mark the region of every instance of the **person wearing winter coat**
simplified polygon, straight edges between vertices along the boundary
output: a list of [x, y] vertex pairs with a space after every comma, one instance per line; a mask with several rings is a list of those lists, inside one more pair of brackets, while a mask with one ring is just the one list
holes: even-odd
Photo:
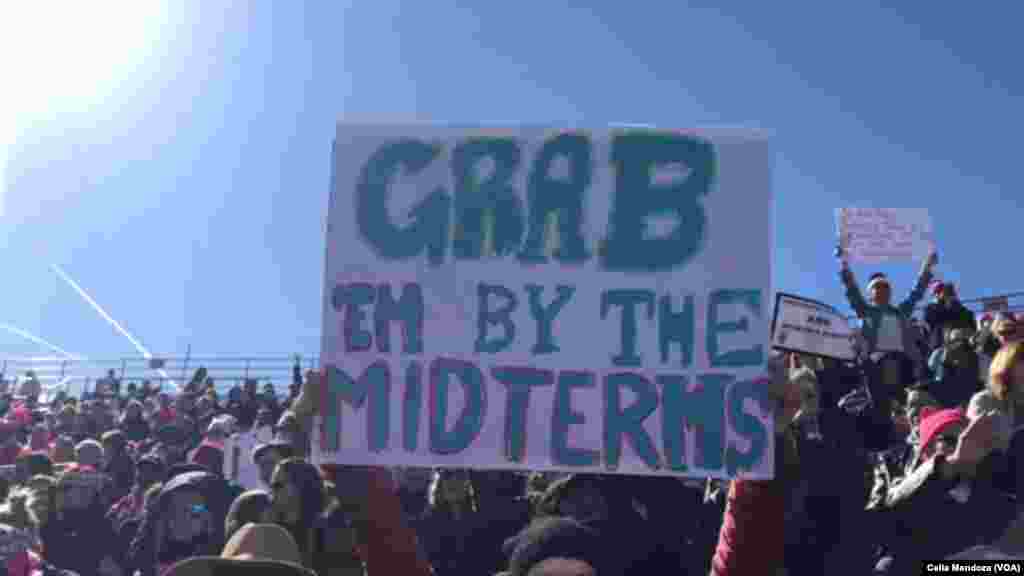
[[[932, 411], [923, 417], [920, 426], [920, 456], [916, 468], [906, 477], [892, 486], [886, 496], [882, 522], [903, 527], [889, 533], [888, 554], [876, 567], [876, 573], [890, 576], [919, 574], [922, 561], [946, 557], [973, 546], [989, 543], [1003, 533], [1013, 517], [1014, 509], [1011, 499], [994, 487], [994, 471], [1000, 467], [999, 455], [993, 451], [996, 436], [995, 419], [992, 414], [986, 414], [970, 422], [960, 410], [945, 409]], [[956, 526], [948, 524], [951, 518], [957, 518]]]
[[837, 251], [840, 261], [840, 278], [850, 305], [863, 324], [862, 333], [867, 349], [866, 354], [873, 359], [896, 359], [899, 373], [886, 379], [901, 379], [903, 386], [915, 380], [914, 371], [924, 364], [915, 343], [915, 336], [911, 324], [911, 316], [916, 305], [923, 297], [933, 275], [933, 269], [937, 261], [937, 254], [933, 251], [924, 263], [914, 287], [906, 298], [897, 304], [892, 304], [892, 290], [889, 280], [883, 273], [872, 274], [867, 285], [868, 299], [864, 297], [849, 266], [844, 250], [841, 246]]
[[120, 575], [120, 568], [117, 564], [116, 538], [108, 523], [104, 521], [104, 510], [101, 500], [102, 481], [100, 475], [94, 471], [73, 469], [62, 473], [57, 482], [55, 497], [55, 507], [48, 522], [40, 528], [40, 536], [44, 556], [47, 561], [63, 569], [71, 570], [80, 574], [98, 574], [108, 576]]
[[964, 306], [959, 300], [954, 284], [940, 282], [934, 286], [933, 291], [936, 301], [925, 306], [924, 319], [929, 330], [931, 349], [942, 347], [947, 338], [948, 332], [954, 329], [960, 329], [966, 332], [968, 336], [974, 333], [976, 329], [976, 322], [974, 313]]
[[224, 544], [224, 521], [230, 504], [226, 482], [221, 477], [205, 471], [190, 471], [177, 474], [165, 482], [152, 507], [146, 511], [146, 515], [132, 544], [129, 556], [129, 571], [138, 570], [144, 576], [156, 576], [178, 561], [194, 556], [215, 555]]

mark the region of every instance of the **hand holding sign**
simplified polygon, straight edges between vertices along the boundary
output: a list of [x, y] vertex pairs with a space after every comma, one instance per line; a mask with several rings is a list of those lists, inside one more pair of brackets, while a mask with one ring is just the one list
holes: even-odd
[[837, 211], [837, 229], [845, 254], [854, 261], [877, 264], [883, 262], [917, 260], [934, 251], [932, 240], [932, 224], [927, 209], [905, 208], [848, 208]]

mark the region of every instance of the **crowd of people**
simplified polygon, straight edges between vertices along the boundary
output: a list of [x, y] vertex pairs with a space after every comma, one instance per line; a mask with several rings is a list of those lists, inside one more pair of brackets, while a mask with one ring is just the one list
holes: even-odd
[[40, 380], [29, 371], [6, 392], [0, 425], [0, 565], [9, 575], [64, 574], [112, 576], [184, 574], [216, 568], [327, 575], [395, 574], [482, 575], [568, 574], [534, 569], [550, 558], [584, 559], [606, 575], [672, 567], [673, 573], [706, 574], [715, 549], [727, 493], [704, 482], [669, 479], [450, 470], [365, 470], [313, 466], [309, 461], [311, 417], [317, 403], [318, 372], [295, 369], [289, 393], [280, 399], [273, 386], [248, 381], [219, 397], [215, 383], [201, 368], [184, 388], [172, 393], [147, 383], [121, 382], [112, 372], [80, 399], [60, 392], [40, 403]]
[[[5, 396], [0, 411], [0, 565], [8, 575], [63, 574], [122, 576], [233, 572], [336, 575], [426, 575], [600, 576], [626, 574], [695, 574], [716, 576], [918, 574], [924, 561], [945, 558], [1024, 558], [1024, 519], [1018, 519], [1016, 496], [1024, 477], [1024, 438], [1015, 434], [1024, 421], [1024, 320], [1005, 313], [977, 317], [959, 301], [953, 284], [931, 282], [938, 259], [930, 256], [905, 301], [894, 303], [889, 278], [872, 274], [863, 292], [840, 251], [839, 279], [860, 322], [860, 358], [842, 361], [776, 351], [769, 362], [776, 409], [775, 480], [698, 481], [668, 478], [459, 470], [377, 469], [313, 465], [309, 459], [311, 423], [319, 403], [319, 375], [296, 366], [287, 396], [251, 380], [220, 395], [204, 368], [173, 395], [149, 384], [121, 383], [112, 372], [92, 393], [79, 398], [58, 394], [41, 404], [39, 379], [27, 372]], [[934, 300], [916, 313], [928, 293]]]
[[[1024, 474], [1021, 442], [1015, 434], [1024, 412], [1016, 408], [1024, 399], [1024, 319], [1007, 312], [986, 313], [978, 317], [959, 301], [954, 284], [933, 281], [937, 259], [934, 253], [924, 265], [906, 300], [896, 302], [887, 276], [875, 273], [868, 279], [866, 298], [839, 249], [840, 275], [849, 303], [861, 321], [861, 357], [854, 363], [786, 355], [782, 360], [789, 375], [787, 402], [796, 406], [784, 429], [785, 549], [787, 574], [921, 574], [926, 562], [947, 559], [1004, 559], [1024, 557], [1024, 524], [1018, 518], [1016, 499]], [[930, 291], [932, 299], [916, 317], [914, 311]]]

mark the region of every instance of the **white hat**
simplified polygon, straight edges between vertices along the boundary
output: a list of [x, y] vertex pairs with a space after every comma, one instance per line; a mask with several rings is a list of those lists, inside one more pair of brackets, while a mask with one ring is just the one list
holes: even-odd
[[874, 274], [867, 286], [868, 291], [872, 290], [874, 286], [881, 284], [890, 285], [889, 281], [887, 277], [881, 274]]
[[234, 417], [228, 414], [224, 414], [216, 417], [212, 420], [207, 430], [207, 435], [215, 435], [219, 434], [227, 437], [231, 435], [235, 429], [236, 421]]

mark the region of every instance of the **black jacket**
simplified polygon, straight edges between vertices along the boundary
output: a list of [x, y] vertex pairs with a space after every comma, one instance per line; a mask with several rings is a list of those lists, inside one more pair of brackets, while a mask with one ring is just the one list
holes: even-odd
[[930, 344], [933, 349], [943, 346], [945, 330], [958, 328], [974, 332], [977, 326], [974, 314], [960, 302], [956, 301], [950, 307], [937, 302], [926, 305], [924, 318], [930, 332]]

